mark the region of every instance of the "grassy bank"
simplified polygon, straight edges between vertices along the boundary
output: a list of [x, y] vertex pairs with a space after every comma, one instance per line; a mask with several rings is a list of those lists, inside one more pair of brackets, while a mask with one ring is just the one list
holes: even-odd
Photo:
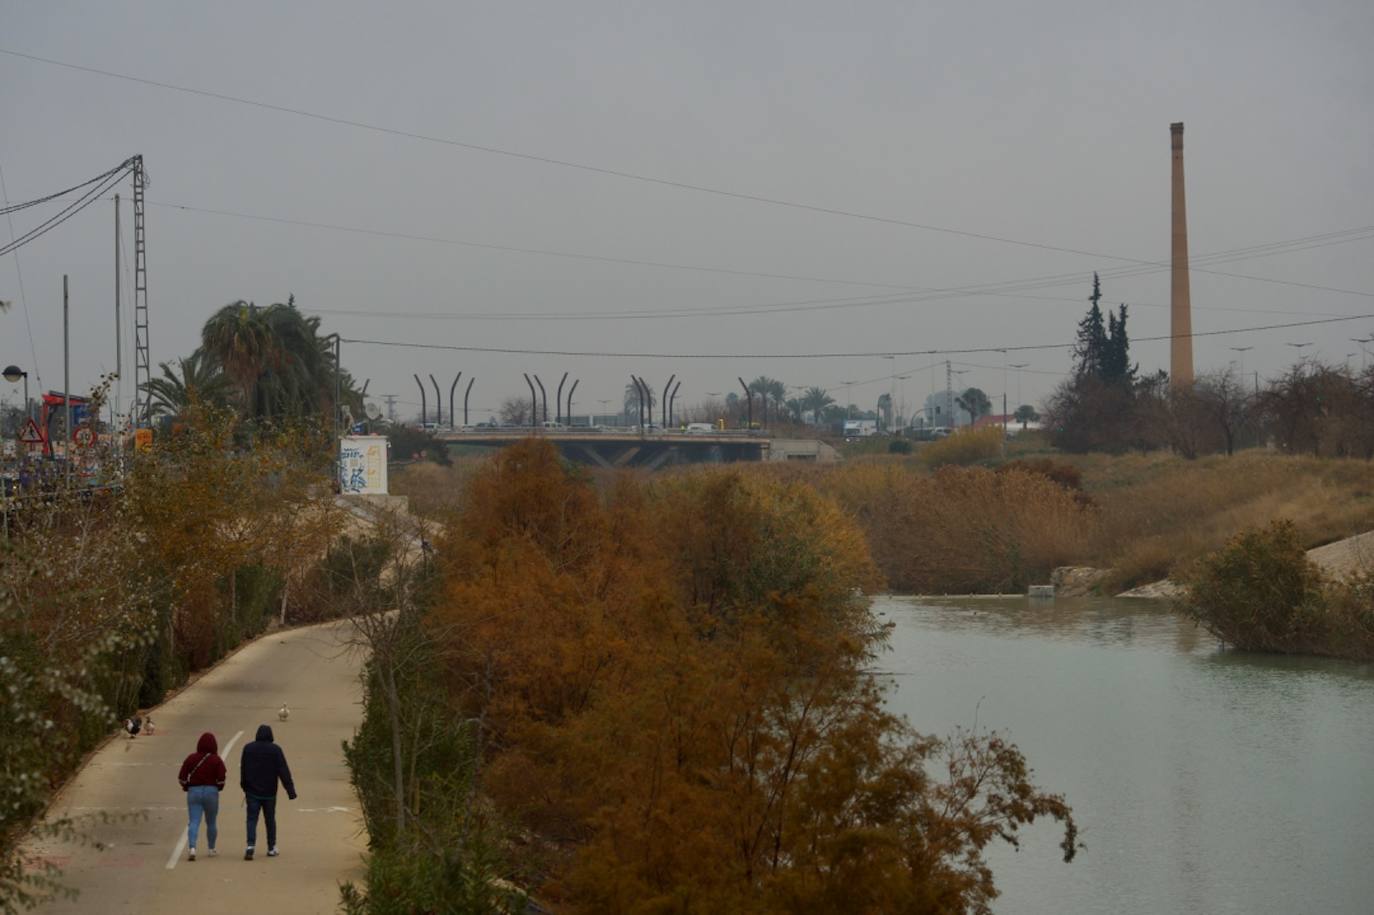
[[1108, 586], [1121, 588], [1182, 574], [1191, 562], [1224, 546], [1237, 532], [1283, 518], [1293, 521], [1297, 541], [1306, 549], [1374, 529], [1374, 465], [1358, 459], [1325, 459], [1283, 455], [1256, 449], [1230, 457], [1216, 456], [1190, 461], [1166, 454], [1108, 456], [1092, 455], [1064, 459], [1082, 472], [1083, 486], [1099, 507], [1099, 527], [1094, 548], [1084, 558], [1090, 564], [1114, 570]]

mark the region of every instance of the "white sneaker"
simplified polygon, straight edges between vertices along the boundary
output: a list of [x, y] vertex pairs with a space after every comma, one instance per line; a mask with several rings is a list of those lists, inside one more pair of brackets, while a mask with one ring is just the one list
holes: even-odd
[[188, 860], [192, 862], [196, 861], [196, 850], [194, 847], [190, 847], [188, 851]]
[[278, 850], [274, 845], [267, 853], [267, 857], [273, 857], [278, 856]]
[[217, 850], [213, 848], [210, 848], [208, 854], [212, 857], [218, 856]]

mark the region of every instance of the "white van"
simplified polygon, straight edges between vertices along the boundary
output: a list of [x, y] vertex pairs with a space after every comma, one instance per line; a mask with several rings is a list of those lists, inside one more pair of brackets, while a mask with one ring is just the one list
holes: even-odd
[[710, 434], [715, 431], [714, 427], [709, 423], [689, 423], [686, 427], [687, 434]]

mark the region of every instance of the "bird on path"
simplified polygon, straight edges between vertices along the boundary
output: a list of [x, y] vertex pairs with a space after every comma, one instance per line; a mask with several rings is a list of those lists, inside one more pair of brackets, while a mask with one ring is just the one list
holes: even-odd
[[290, 712], [286, 704], [284, 703], [278, 711], [278, 717], [280, 721], [285, 721], [289, 718]]
[[125, 729], [128, 734], [130, 739], [135, 739], [142, 726], [142, 720], [139, 716], [135, 716], [126, 720], [125, 725]]
[[146, 733], [147, 736], [153, 736], [157, 730], [153, 720], [150, 715], [143, 721], [143, 729]]

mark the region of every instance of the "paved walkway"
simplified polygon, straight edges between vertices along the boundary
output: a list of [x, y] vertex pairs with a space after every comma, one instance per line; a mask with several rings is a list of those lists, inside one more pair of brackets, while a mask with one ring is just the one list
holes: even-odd
[[[53, 814], [144, 814], [93, 828], [92, 834], [108, 846], [104, 851], [46, 843], [33, 849], [64, 866], [66, 883], [81, 891], [76, 901], [59, 900], [39, 910], [45, 913], [197, 913], [331, 913], [337, 910], [340, 881], [359, 878], [366, 838], [340, 746], [360, 720], [359, 656], [342, 645], [348, 624], [332, 623], [268, 635], [242, 649], [153, 713], [156, 735], [114, 739], [99, 751], [53, 803]], [[279, 858], [267, 858], [262, 822], [258, 825], [258, 854], [253, 862], [244, 862], [245, 813], [238, 784], [239, 752], [261, 723], [270, 724], [288, 759], [299, 795], [296, 802], [278, 794]], [[185, 797], [176, 781], [180, 764], [205, 729], [215, 733], [230, 776], [220, 797], [218, 857], [210, 858], [203, 822], [196, 863], [187, 861], [184, 849], [187, 820]], [[278, 721], [277, 711], [284, 701], [290, 709], [289, 721]]]

